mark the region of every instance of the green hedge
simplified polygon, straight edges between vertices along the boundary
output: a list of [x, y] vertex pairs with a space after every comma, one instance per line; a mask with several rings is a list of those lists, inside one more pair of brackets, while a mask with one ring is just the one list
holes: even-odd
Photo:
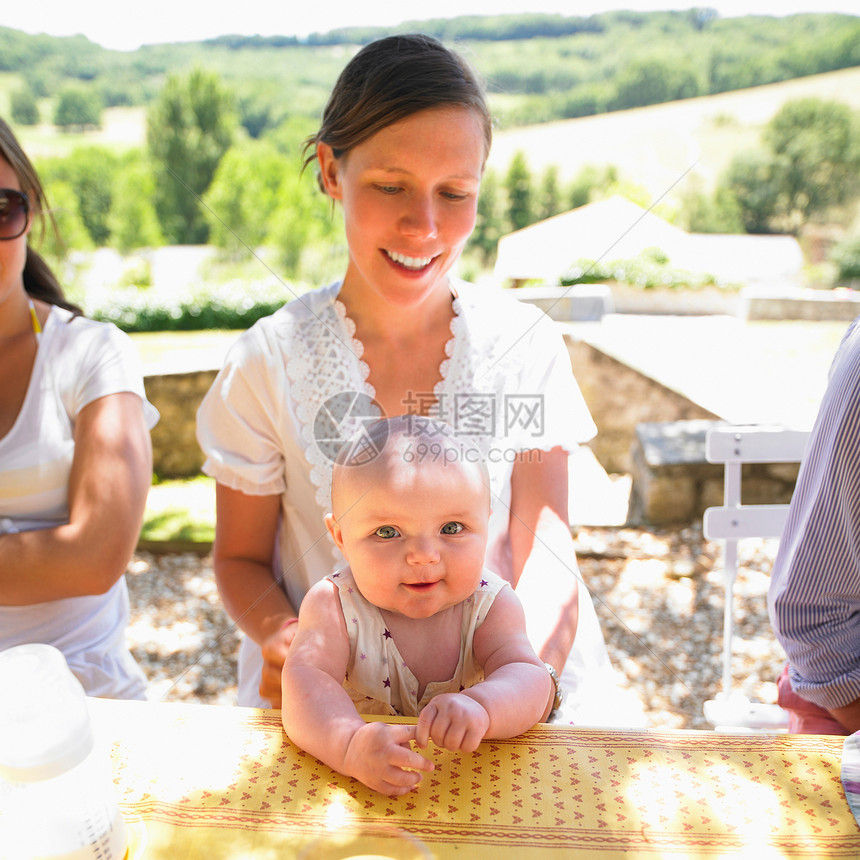
[[235, 281], [210, 288], [200, 288], [193, 293], [182, 295], [169, 295], [144, 288], [120, 288], [109, 291], [92, 307], [87, 304], [85, 310], [92, 319], [112, 322], [126, 332], [179, 331], [217, 329], [246, 329], [260, 318], [270, 315], [303, 290], [281, 282], [256, 282]]
[[580, 259], [560, 279], [560, 285], [565, 286], [612, 281], [630, 284], [645, 289], [667, 288], [682, 289], [697, 289], [709, 286], [731, 287], [728, 285], [719, 283], [713, 274], [693, 272], [671, 266], [668, 259], [657, 248], [644, 252], [636, 258], [607, 261]]
[[834, 247], [830, 255], [830, 259], [837, 266], [837, 273], [836, 277], [837, 283], [860, 279], [860, 237], [853, 237], [844, 240]]

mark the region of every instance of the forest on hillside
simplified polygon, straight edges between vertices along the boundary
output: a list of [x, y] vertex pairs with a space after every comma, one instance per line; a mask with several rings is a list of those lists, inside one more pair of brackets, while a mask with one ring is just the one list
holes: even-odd
[[157, 97], [168, 75], [200, 66], [217, 71], [236, 93], [242, 123], [254, 138], [278, 124], [288, 112], [316, 116], [348, 53], [370, 40], [394, 31], [424, 31], [460, 48], [473, 62], [488, 82], [500, 128], [577, 117], [760, 85], [860, 65], [860, 17], [836, 14], [806, 14], [782, 17], [754, 16], [721, 19], [713, 9], [696, 8], [685, 11], [647, 12], [614, 11], [585, 17], [538, 14], [459, 17], [401, 24], [398, 28], [350, 28], [315, 34], [307, 38], [226, 36], [201, 42], [146, 46], [131, 52], [109, 51], [81, 36], [60, 38], [27, 34], [0, 26], [0, 70], [15, 77], [13, 91], [31, 95], [43, 121], [53, 118], [61, 95], [74, 102], [88, 101], [97, 112], [100, 107], [148, 105]]
[[[341, 223], [317, 187], [312, 170], [302, 172], [301, 143], [315, 130], [330, 87], [357, 47], [391, 31], [365, 28], [318, 33], [306, 39], [226, 36], [205, 42], [147, 46], [131, 52], [108, 51], [82, 37], [54, 38], [0, 28], [0, 115], [8, 117], [27, 145], [39, 143], [38, 164], [64, 243], [47, 230], [39, 248], [53, 263], [108, 246], [129, 261], [125, 269], [100, 312], [89, 294], [87, 310], [133, 328], [245, 326], [269, 307], [260, 288], [249, 301], [247, 266], [272, 281], [271, 307], [284, 301], [284, 284], [322, 283], [343, 271], [345, 246]], [[616, 12], [586, 17], [515, 15], [405, 23], [397, 30], [430, 32], [466, 55], [487, 82], [498, 130], [686, 99], [860, 66], [860, 17], [830, 14], [722, 19], [708, 9], [683, 12]], [[674, 202], [673, 223], [696, 232], [801, 233], [809, 223], [836, 224], [843, 241], [834, 253], [835, 283], [860, 276], [860, 112], [840, 102], [811, 98], [787, 104], [763, 128], [759, 148], [738, 154], [713, 192], [692, 189]], [[654, 203], [613, 165], [587, 166], [570, 181], [555, 165], [535, 174], [520, 151], [502, 173], [487, 169], [482, 183], [476, 227], [462, 260], [462, 275], [471, 279], [493, 267], [499, 237], [558, 213], [619, 192], [645, 206]], [[186, 296], [157, 296], [147, 250], [167, 245], [217, 247], [220, 269]], [[140, 132], [129, 146], [92, 142], [106, 109], [130, 109]], [[636, 283], [692, 285], [691, 273], [671, 271], [671, 260], [636, 260]], [[619, 269], [616, 261], [606, 260], [608, 274], [589, 264], [588, 278], [607, 277]], [[64, 279], [73, 284], [76, 272], [66, 268]]]

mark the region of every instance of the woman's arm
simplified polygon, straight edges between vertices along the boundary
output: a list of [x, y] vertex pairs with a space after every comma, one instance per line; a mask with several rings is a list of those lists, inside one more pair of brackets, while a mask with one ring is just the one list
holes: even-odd
[[74, 453], [69, 482], [69, 523], [57, 527], [0, 536], [0, 605], [26, 605], [77, 596], [101, 594], [109, 590], [125, 571], [138, 540], [148, 491], [152, 476], [152, 455], [150, 435], [145, 423], [142, 400], [135, 393], [123, 392], [100, 397], [83, 408], [76, 419], [74, 434]]
[[281, 703], [281, 671], [287, 651], [295, 634], [295, 623], [284, 625], [298, 614], [273, 576], [273, 556], [280, 509], [280, 495], [250, 495], [216, 483], [216, 534], [213, 550], [214, 571], [220, 596], [229, 615], [248, 636], [260, 646], [263, 654], [263, 668], [259, 694], [277, 708]]
[[513, 466], [511, 497], [510, 528], [515, 590], [524, 608], [529, 638], [542, 661], [551, 664], [560, 676], [576, 635], [578, 620], [578, 590], [579, 574], [569, 522], [568, 505], [568, 452], [558, 447], [548, 451], [531, 450], [521, 453]]

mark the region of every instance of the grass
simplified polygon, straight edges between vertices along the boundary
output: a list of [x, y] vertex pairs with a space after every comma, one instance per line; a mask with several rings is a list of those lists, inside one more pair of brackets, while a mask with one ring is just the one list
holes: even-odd
[[47, 121], [52, 113], [46, 100], [40, 103], [41, 124], [34, 126], [16, 126], [16, 131], [22, 144], [31, 158], [65, 157], [80, 146], [98, 146], [106, 148], [118, 155], [130, 149], [144, 147], [146, 143], [146, 113], [144, 108], [132, 108], [126, 107], [106, 108], [102, 113], [102, 128], [70, 133], [62, 130]]
[[161, 481], [153, 484], [149, 493], [141, 536], [141, 542], [169, 543], [173, 542], [210, 543], [214, 540], [215, 514], [215, 481], [209, 477], [200, 476], [190, 479]]
[[175, 367], [192, 362], [201, 367], [208, 366], [216, 369], [222, 365], [225, 353], [241, 332], [234, 330], [204, 330], [183, 332], [150, 332], [134, 333], [130, 335], [139, 353], [145, 369], [166, 366]]

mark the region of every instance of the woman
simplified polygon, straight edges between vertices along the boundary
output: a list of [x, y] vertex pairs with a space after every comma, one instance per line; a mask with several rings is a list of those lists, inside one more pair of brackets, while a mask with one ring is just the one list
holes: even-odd
[[152, 455], [148, 429], [156, 423], [157, 413], [145, 398], [139, 363], [129, 338], [113, 326], [88, 320], [65, 297], [53, 273], [28, 243], [35, 218], [51, 217], [39, 177], [8, 125], [0, 119], [0, 650], [27, 642], [43, 642], [59, 648], [89, 695], [118, 698], [145, 698], [146, 680], [123, 643], [129, 612], [124, 572], [136, 545], [152, 471]]
[[216, 578], [227, 610], [245, 632], [240, 669], [240, 704], [280, 707], [280, 671], [295, 630], [296, 610], [310, 586], [343, 563], [322, 523], [330, 504], [331, 462], [338, 447], [367, 417], [430, 413], [477, 441], [489, 463], [494, 497], [487, 565], [513, 584], [526, 608], [532, 644], [556, 677], [566, 667], [565, 681], [575, 703], [587, 698], [582, 679], [612, 672], [588, 593], [580, 587], [568, 519], [568, 452], [595, 429], [571, 373], [568, 354], [553, 324], [541, 313], [493, 291], [458, 282], [450, 274], [474, 226], [479, 188], [493, 129], [481, 86], [465, 62], [434, 39], [424, 36], [395, 36], [365, 46], [344, 69], [330, 97], [319, 132], [308, 143], [322, 190], [342, 207], [350, 258], [342, 281], [299, 298], [247, 331], [231, 352], [198, 414], [198, 437], [208, 458], [203, 469], [217, 481]]

